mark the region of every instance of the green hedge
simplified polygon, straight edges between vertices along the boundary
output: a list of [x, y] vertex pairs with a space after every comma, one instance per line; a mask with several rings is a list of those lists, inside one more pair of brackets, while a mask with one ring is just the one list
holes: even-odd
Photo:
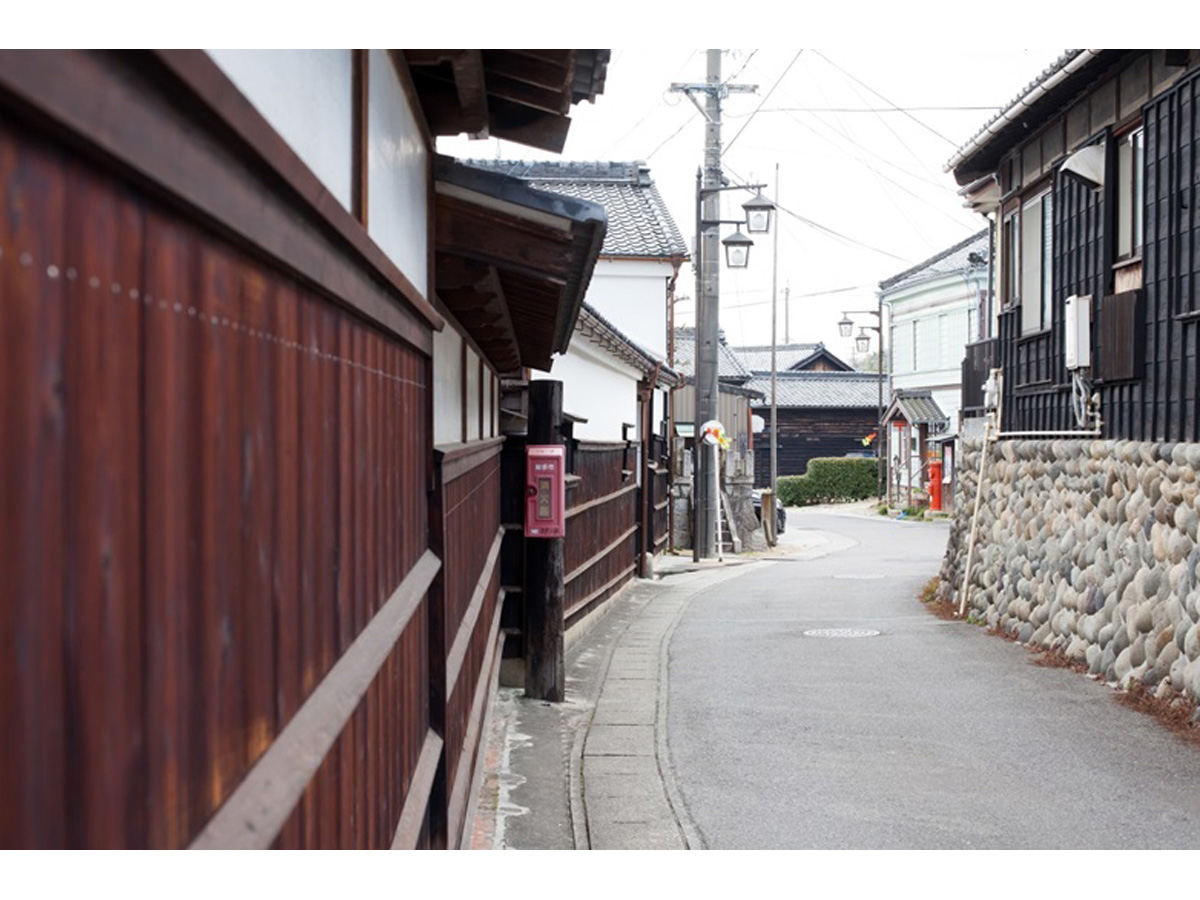
[[878, 477], [877, 460], [870, 458], [817, 458], [809, 461], [806, 474], [801, 476], [784, 476], [777, 479], [779, 497], [784, 506], [798, 506], [853, 501], [875, 496], [878, 489]]

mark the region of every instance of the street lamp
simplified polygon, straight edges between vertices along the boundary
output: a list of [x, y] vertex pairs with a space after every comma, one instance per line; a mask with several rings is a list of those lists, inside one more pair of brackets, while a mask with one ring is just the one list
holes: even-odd
[[746, 268], [748, 264], [749, 252], [754, 242], [739, 229], [732, 235], [722, 240], [726, 250], [726, 265], [731, 268]]
[[772, 215], [776, 207], [772, 201], [763, 196], [760, 189], [755, 197], [743, 204], [743, 209], [746, 213], [747, 231], [753, 234], [767, 234], [770, 230]]
[[874, 325], [859, 326], [859, 333], [855, 340], [855, 347], [858, 353], [865, 354], [870, 350], [870, 336], [867, 332], [872, 329], [879, 334], [879, 343], [877, 361], [878, 394], [877, 405], [876, 456], [879, 473], [877, 477], [877, 493], [880, 500], [883, 496], [882, 469], [880, 465], [882, 455], [885, 433], [882, 419], [883, 415], [882, 394], [883, 385], [882, 372], [883, 346], [882, 333], [882, 298], [880, 297], [878, 310], [859, 310], [843, 311], [843, 318], [838, 322], [839, 332], [842, 337], [851, 337], [854, 325], [850, 314], [876, 316], [878, 324]]
[[[726, 264], [732, 268], [746, 268], [753, 240], [742, 232], [742, 228], [757, 234], [768, 231], [775, 204], [760, 195], [763, 185], [725, 185], [719, 166], [719, 151], [710, 154], [708, 170], [697, 170], [696, 197], [696, 232], [695, 253], [697, 313], [696, 320], [695, 378], [695, 423], [699, 423], [718, 418], [719, 262], [717, 243], [721, 224], [737, 225], [736, 232], [720, 242], [725, 246]], [[714, 465], [711, 469], [698, 439], [695, 445], [694, 483], [695, 487], [694, 558], [698, 560], [715, 555], [711, 545], [719, 511], [719, 475]], [[742, 205], [746, 218], [737, 220], [719, 219], [719, 193], [729, 190], [755, 191], [756, 196]]]

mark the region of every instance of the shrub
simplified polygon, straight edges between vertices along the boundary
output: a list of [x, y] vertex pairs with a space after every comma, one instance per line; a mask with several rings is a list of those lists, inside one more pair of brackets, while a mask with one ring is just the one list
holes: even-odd
[[875, 459], [851, 457], [847, 458], [817, 458], [809, 461], [806, 474], [799, 476], [784, 476], [777, 479], [779, 497], [784, 506], [802, 506], [826, 503], [847, 502], [875, 496], [878, 489], [878, 464]]

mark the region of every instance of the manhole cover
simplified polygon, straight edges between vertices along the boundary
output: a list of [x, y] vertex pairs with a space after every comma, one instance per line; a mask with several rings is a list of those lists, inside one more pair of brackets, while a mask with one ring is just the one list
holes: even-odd
[[846, 628], [828, 628], [826, 629], [813, 629], [803, 632], [804, 636], [810, 637], [831, 638], [852, 638], [878, 636], [880, 631], [872, 629]]

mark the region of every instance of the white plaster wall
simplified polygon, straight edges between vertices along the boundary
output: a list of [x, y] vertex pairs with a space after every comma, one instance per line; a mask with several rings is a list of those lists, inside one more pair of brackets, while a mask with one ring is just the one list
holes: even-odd
[[386, 51], [373, 49], [369, 52], [368, 177], [368, 233], [420, 291], [428, 293], [427, 234], [428, 170], [427, 149], [407, 96]]
[[352, 58], [350, 50], [213, 50], [206, 52], [263, 116], [288, 143], [337, 200], [349, 210], [352, 197]]
[[[981, 282], [975, 275], [969, 279], [956, 275], [929, 281], [883, 297], [892, 327], [892, 385], [894, 389], [930, 390], [934, 399], [949, 419], [951, 428], [956, 430], [961, 402], [961, 366], [967, 344], [977, 339], [976, 312], [979, 288], [987, 282], [985, 273]], [[913, 332], [915, 322], [917, 335], [915, 360], [913, 350]]]
[[574, 433], [577, 438], [600, 441], [621, 441], [623, 423], [637, 424], [637, 386], [641, 373], [576, 335], [566, 355], [555, 358], [551, 373], [534, 372], [534, 379], [559, 380], [563, 382], [563, 411], [589, 420], [575, 426]]
[[674, 271], [672, 265], [666, 262], [629, 260], [599, 260], [584, 299], [627, 337], [643, 348], [665, 359], [667, 343], [667, 283]]
[[462, 351], [463, 339], [448, 322], [443, 331], [434, 333], [433, 355], [434, 444], [458, 443], [462, 441]]
[[493, 376], [490, 370], [485, 369], [483, 379], [483, 401], [482, 399], [484, 437], [494, 437], [493, 418], [493, 404], [494, 400], [493, 385]]
[[480, 409], [482, 398], [479, 357], [469, 346], [466, 352], [466, 403], [467, 417], [466, 428], [468, 441], [479, 440], [482, 436], [480, 430]]

